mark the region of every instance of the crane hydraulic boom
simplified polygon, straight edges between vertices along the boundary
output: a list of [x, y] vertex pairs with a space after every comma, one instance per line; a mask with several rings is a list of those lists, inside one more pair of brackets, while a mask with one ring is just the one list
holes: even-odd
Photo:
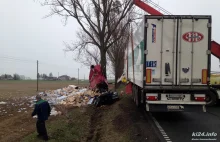
[[[133, 0], [133, 3], [131, 4], [134, 4], [143, 10], [151, 15], [172, 15], [171, 13], [161, 7], [150, 0], [148, 0], [148, 4], [140, 0]], [[211, 44], [211, 51], [212, 55], [213, 55], [219, 59], [220, 59], [220, 44], [214, 41], [212, 41]], [[154, 7], [156, 8], [153, 8]]]

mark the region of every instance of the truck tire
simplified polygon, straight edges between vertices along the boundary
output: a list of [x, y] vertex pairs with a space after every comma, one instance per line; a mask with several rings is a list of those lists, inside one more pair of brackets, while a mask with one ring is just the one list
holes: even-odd
[[143, 106], [144, 111], [146, 111], [146, 94], [145, 96], [144, 91], [141, 91], [141, 95], [142, 93], [141, 98], [143, 101], [143, 103], [141, 103], [142, 108]]
[[216, 90], [212, 90], [206, 94], [206, 105], [209, 106], [214, 106], [216, 104], [217, 100], [217, 95], [215, 91]]
[[136, 102], [135, 98], [136, 100], [135, 95], [135, 88], [133, 87], [135, 87], [133, 83], [132, 86], [132, 98], [134, 103]]
[[136, 102], [135, 102], [137, 107], [140, 107], [141, 103], [141, 98], [140, 91], [138, 86], [136, 86], [135, 89], [135, 95], [136, 99], [135, 97]]

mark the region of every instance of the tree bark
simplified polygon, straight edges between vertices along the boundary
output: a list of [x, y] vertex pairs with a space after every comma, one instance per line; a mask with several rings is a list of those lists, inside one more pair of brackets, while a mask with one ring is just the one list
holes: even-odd
[[116, 66], [117, 63], [115, 61], [115, 92], [118, 87], [118, 83], [117, 82], [118, 77], [117, 64]]
[[[101, 56], [101, 66], [102, 72], [105, 78], [107, 79], [106, 70], [106, 52], [102, 50], [100, 50]], [[101, 49], [103, 49], [102, 47]]]

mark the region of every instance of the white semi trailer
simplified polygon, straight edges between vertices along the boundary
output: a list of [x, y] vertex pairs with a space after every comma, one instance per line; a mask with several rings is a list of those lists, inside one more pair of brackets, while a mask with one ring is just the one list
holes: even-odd
[[209, 86], [210, 79], [211, 57], [211, 16], [187, 15], [165, 15], [159, 16], [149, 15], [145, 15], [137, 30], [131, 34], [125, 57], [125, 72], [127, 79], [129, 79], [132, 84], [133, 97], [137, 106], [143, 105], [147, 111], [206, 111], [205, 104], [206, 106], [206, 96], [214, 95]]

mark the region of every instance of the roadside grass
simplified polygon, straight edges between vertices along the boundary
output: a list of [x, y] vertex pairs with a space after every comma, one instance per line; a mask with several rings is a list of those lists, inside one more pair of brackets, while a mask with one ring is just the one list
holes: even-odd
[[[47, 123], [46, 125], [49, 137], [51, 142], [67, 142], [72, 141], [76, 142], [81, 141], [85, 141], [88, 131], [87, 131], [89, 128], [89, 124], [90, 116], [92, 115], [93, 109], [91, 108], [69, 108], [67, 113], [63, 115], [59, 116], [57, 116], [52, 120], [48, 122], [45, 123]], [[43, 141], [36, 137], [37, 133], [35, 132], [25, 137], [20, 141], [25, 142], [38, 142]], [[83, 110], [86, 109], [87, 109], [87, 111]]]
[[[130, 95], [124, 95], [120, 96], [120, 100], [111, 105], [103, 106], [96, 108], [92, 105], [84, 107], [76, 108], [78, 107], [66, 108], [62, 106], [58, 106], [58, 109], [62, 111], [63, 114], [61, 116], [57, 116], [47, 122], [47, 126], [48, 134], [50, 138], [49, 142], [99, 142], [97, 141], [106, 142], [133, 142], [140, 141], [159, 142], [159, 141], [151, 127], [150, 123], [147, 119], [143, 117], [141, 110], [136, 107], [132, 100]], [[36, 132], [33, 132], [22, 139], [22, 142], [41, 142], [36, 136]], [[120, 94], [121, 91], [124, 90], [125, 85], [121, 85], [116, 91]]]

